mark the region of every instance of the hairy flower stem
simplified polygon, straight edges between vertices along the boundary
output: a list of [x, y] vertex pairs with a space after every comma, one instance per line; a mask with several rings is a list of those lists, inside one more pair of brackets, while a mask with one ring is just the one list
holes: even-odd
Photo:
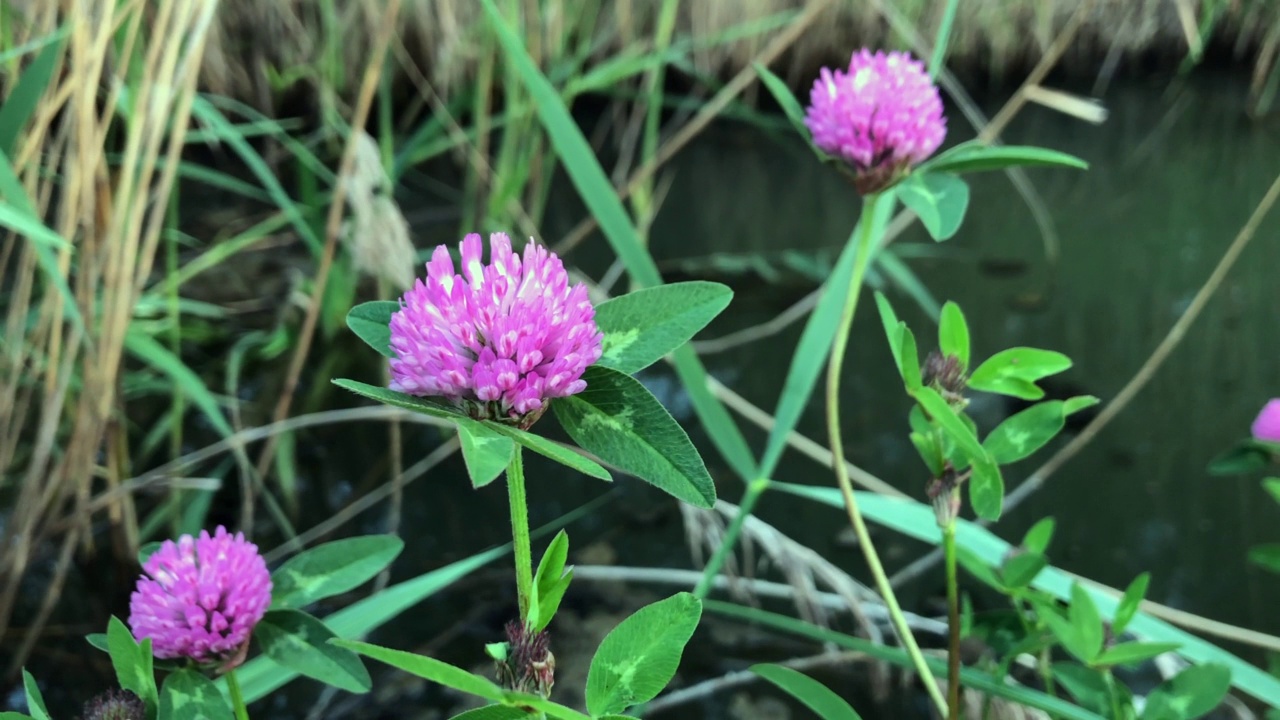
[[955, 530], [954, 520], [943, 529], [943, 541], [945, 560], [948, 612], [949, 647], [948, 656], [948, 677], [947, 698], [950, 720], [960, 720], [960, 644], [961, 636], [957, 571], [957, 560]]
[[521, 447], [517, 444], [510, 464], [507, 470], [507, 482], [510, 505], [520, 619], [523, 624], [531, 620], [527, 617], [533, 591], [533, 578], [530, 534], [523, 468]]
[[889, 611], [898, 636], [908, 653], [923, 684], [942, 715], [947, 716], [947, 704], [906, 621], [871, 539], [864, 520], [858, 508], [844, 458], [840, 426], [839, 401], [840, 376], [853, 320], [870, 256], [875, 246], [874, 219], [883, 194], [873, 193], [865, 196], [858, 237], [857, 255], [849, 292], [833, 342], [827, 377], [827, 392], [826, 403], [829, 438], [837, 482], [845, 502], [850, 521], [881, 595]]
[[236, 720], [249, 720], [247, 710], [237, 678], [233, 669], [225, 674], [228, 689], [231, 699]]

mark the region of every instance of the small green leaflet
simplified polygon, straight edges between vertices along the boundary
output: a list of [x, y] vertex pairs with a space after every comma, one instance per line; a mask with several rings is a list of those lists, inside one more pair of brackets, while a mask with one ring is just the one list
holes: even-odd
[[457, 417], [454, 421], [457, 428], [458, 436], [465, 465], [473, 487], [478, 488], [488, 485], [501, 475], [511, 462], [516, 449], [516, 444], [512, 439], [501, 434], [485, 423]]
[[330, 644], [337, 636], [322, 621], [300, 610], [270, 610], [254, 629], [253, 636], [265, 655], [281, 666], [346, 691], [354, 693], [366, 693], [372, 688], [371, 678], [357, 655], [349, 649]]
[[1043, 148], [1024, 146], [986, 146], [976, 141], [969, 141], [956, 146], [940, 154], [920, 167], [917, 171], [967, 173], [997, 170], [1017, 166], [1053, 166], [1080, 169], [1088, 169], [1088, 163], [1069, 154]]
[[970, 358], [970, 339], [969, 332], [965, 318], [959, 306], [951, 301], [946, 301], [941, 310], [939, 320], [939, 349], [943, 356], [954, 356], [959, 360], [962, 372], [967, 370]]
[[846, 701], [826, 686], [808, 676], [786, 667], [770, 664], [758, 664], [751, 667], [751, 671], [783, 690], [802, 703], [824, 720], [861, 720], [859, 716]]
[[191, 669], [184, 669], [170, 674], [166, 677], [161, 690], [158, 717], [167, 720], [231, 720], [233, 716], [232, 711], [214, 683], [206, 677]]
[[1034, 384], [1036, 380], [1065, 371], [1072, 366], [1071, 360], [1061, 353], [1033, 348], [1017, 347], [999, 352], [989, 358], [976, 368], [969, 377], [968, 384], [971, 389], [1008, 395], [1028, 400], [1040, 400], [1044, 395], [1044, 391]]
[[348, 327], [362, 340], [373, 349], [388, 358], [394, 358], [395, 354], [390, 347], [390, 331], [389, 324], [391, 317], [400, 307], [399, 303], [394, 301], [372, 301], [355, 306], [347, 313], [346, 320]]
[[952, 238], [961, 225], [969, 202], [969, 187], [958, 175], [944, 172], [914, 172], [896, 187], [899, 200], [920, 218], [921, 222], [935, 241], [943, 241]]
[[462, 669], [427, 656], [390, 649], [363, 642], [339, 639], [330, 641], [333, 645], [347, 649], [387, 664], [414, 675], [492, 702], [504, 702], [504, 691], [491, 681]]
[[338, 378], [331, 381], [334, 384], [355, 393], [386, 404], [430, 416], [453, 421], [458, 418], [471, 419], [454, 407], [423, 397], [414, 396], [352, 380]]
[[34, 677], [24, 668], [22, 672], [25, 697], [28, 707], [28, 711], [35, 720], [52, 720], [47, 710], [42, 694]]
[[586, 702], [589, 712], [594, 716], [619, 713], [634, 705], [649, 701], [660, 693], [675, 674], [684, 648], [696, 629], [702, 613], [702, 603], [691, 593], [680, 593], [669, 598], [644, 607], [623, 621], [605, 637], [591, 662], [586, 687]]

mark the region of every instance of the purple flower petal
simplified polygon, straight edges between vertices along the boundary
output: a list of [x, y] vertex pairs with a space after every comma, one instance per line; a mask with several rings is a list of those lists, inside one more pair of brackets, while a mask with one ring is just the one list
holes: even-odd
[[475, 416], [519, 422], [543, 413], [547, 399], [575, 394], [585, 388], [580, 376], [601, 356], [603, 335], [594, 322], [594, 311], [584, 284], [571, 285], [560, 259], [542, 246], [530, 241], [521, 254], [516, 254], [506, 233], [490, 234], [489, 265], [482, 262], [482, 241], [478, 234], [468, 234], [461, 243], [462, 274], [458, 274], [445, 246], [437, 246], [427, 267], [428, 279], [419, 281], [402, 297], [400, 309], [391, 318], [391, 389], [414, 395], [444, 397]]
[[1280, 442], [1280, 398], [1276, 398], [1269, 401], [1263, 408], [1251, 426], [1252, 435], [1256, 439], [1271, 442]]

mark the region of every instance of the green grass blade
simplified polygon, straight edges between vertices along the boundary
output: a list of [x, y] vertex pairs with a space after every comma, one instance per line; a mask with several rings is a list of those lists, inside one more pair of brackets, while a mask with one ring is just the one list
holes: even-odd
[[[1140, 612], [1129, 623], [1126, 630], [1146, 640], [1180, 642], [1179, 654], [1198, 663], [1220, 663], [1231, 668], [1233, 686], [1273, 706], [1280, 706], [1280, 679], [1229, 652], [1161, 620]], [[942, 541], [931, 506], [914, 501], [887, 497], [867, 492], [857, 492], [858, 502], [864, 515], [872, 521], [919, 540], [937, 545]], [[983, 527], [965, 520], [958, 520], [956, 533], [958, 545], [994, 568], [999, 566], [1014, 547]], [[1069, 600], [1074, 578], [1051, 566], [1043, 569], [1030, 585], [1065, 601]], [[773, 487], [843, 510], [843, 500], [836, 488], [824, 488], [776, 482]], [[1091, 589], [1087, 590], [1105, 621], [1111, 621], [1121, 600]]]
[[857, 237], [863, 222], [873, 222], [872, 232], [879, 238], [893, 210], [894, 198], [891, 191], [883, 194], [870, 215], [865, 209], [845, 246], [814, 310], [807, 322], [790, 364], [776, 411], [774, 425], [769, 434], [760, 466], [760, 476], [771, 476], [785, 449], [787, 436], [794, 428], [807, 404], [830, 352], [830, 347], [848, 294], [856, 256]]
[[204, 383], [180, 358], [158, 342], [149, 334], [144, 333], [135, 328], [130, 328], [125, 337], [125, 348], [130, 354], [168, 377], [179, 386], [182, 390], [205, 415], [213, 427], [225, 438], [235, 434], [213, 394]]
[[0, 151], [7, 156], [12, 156], [17, 139], [36, 108], [40, 99], [49, 88], [51, 78], [63, 43], [59, 40], [45, 46], [22, 74], [0, 107]]
[[[650, 287], [663, 284], [658, 268], [640, 241], [639, 236], [601, 165], [557, 92], [530, 57], [520, 39], [503, 20], [493, 0], [482, 0], [484, 10], [510, 61], [535, 102], [539, 116], [557, 154], [586, 205], [596, 218], [602, 231], [634, 280], [640, 285]], [[706, 387], [707, 377], [704, 367], [692, 349], [686, 346], [673, 354], [677, 371], [708, 434], [728, 463], [744, 478], [754, 477], [754, 463], [751, 451], [738, 426]]]
[[[905, 651], [832, 631], [788, 616], [720, 601], [706, 600], [703, 605], [706, 611], [767, 626], [777, 630], [810, 638], [818, 642], [828, 642], [847, 649], [864, 653], [870, 657], [908, 669], [915, 668]], [[1006, 684], [984, 673], [964, 667], [961, 671], [961, 683], [966, 686], [1008, 699], [1019, 704], [1040, 709], [1067, 720], [1105, 720], [1100, 716], [1041, 692], [1024, 687]], [[926, 661], [935, 676], [945, 678], [948, 672], [945, 659], [928, 657]]]

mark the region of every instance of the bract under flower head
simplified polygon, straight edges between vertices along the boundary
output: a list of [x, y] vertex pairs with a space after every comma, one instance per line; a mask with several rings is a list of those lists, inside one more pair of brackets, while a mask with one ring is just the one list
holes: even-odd
[[513, 252], [510, 238], [504, 233], [490, 234], [490, 263], [482, 263], [482, 243], [479, 234], [468, 234], [461, 243], [462, 275], [455, 273], [454, 262], [445, 246], [437, 246], [427, 267], [427, 280], [420, 280], [401, 299], [401, 308], [391, 317], [391, 389], [413, 395], [445, 397], [477, 419], [494, 419], [528, 428], [545, 410], [548, 399], [573, 395], [585, 389], [582, 372], [601, 357], [603, 336], [594, 322], [594, 310], [584, 284], [569, 286], [567, 274], [558, 256], [532, 241], [524, 247], [523, 258]]
[[1263, 408], [1252, 424], [1251, 431], [1254, 439], [1270, 442], [1280, 443], [1280, 398], [1276, 398], [1269, 401]]
[[252, 631], [271, 603], [272, 582], [264, 561], [255, 545], [245, 540], [242, 534], [231, 535], [220, 525], [212, 537], [203, 530], [198, 539], [188, 535], [165, 542], [143, 565], [144, 574], [131, 597], [129, 625], [136, 639], [151, 638], [153, 655], [161, 659], [188, 658], [201, 663], [220, 663], [229, 668], [242, 660]]
[[812, 134], [814, 144], [828, 154], [844, 160], [855, 171], [855, 182], [860, 193], [878, 192], [897, 182], [911, 167], [924, 161], [940, 147], [946, 135], [946, 126], [940, 94], [920, 62], [903, 52], [871, 52], [865, 49], [853, 54], [847, 71], [823, 68], [811, 91], [811, 102], [804, 121]]

